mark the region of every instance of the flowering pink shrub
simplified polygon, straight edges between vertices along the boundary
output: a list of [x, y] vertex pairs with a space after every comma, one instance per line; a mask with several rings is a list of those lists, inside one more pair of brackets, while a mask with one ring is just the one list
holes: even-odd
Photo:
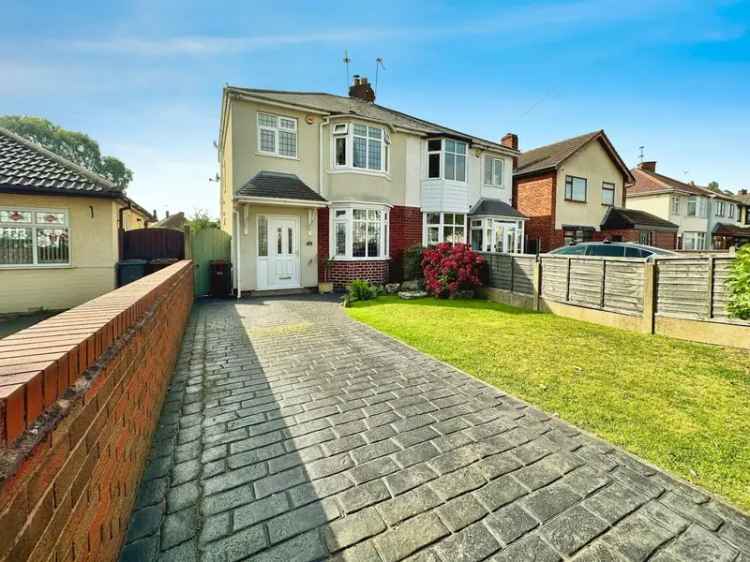
[[423, 250], [422, 265], [426, 290], [431, 294], [437, 297], [443, 298], [455, 296], [458, 291], [471, 290], [481, 286], [480, 275], [480, 268], [485, 261], [483, 257], [477, 254], [467, 244], [456, 244], [442, 243]]

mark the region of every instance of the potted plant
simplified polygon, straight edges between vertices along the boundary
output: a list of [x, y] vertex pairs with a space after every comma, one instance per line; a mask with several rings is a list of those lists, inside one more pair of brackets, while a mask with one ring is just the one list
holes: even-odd
[[334, 283], [329, 281], [329, 275], [334, 263], [334, 258], [329, 258], [327, 259], [321, 260], [321, 267], [323, 271], [323, 279], [325, 280], [319, 282], [318, 287], [319, 293], [322, 294], [332, 293], [334, 289]]

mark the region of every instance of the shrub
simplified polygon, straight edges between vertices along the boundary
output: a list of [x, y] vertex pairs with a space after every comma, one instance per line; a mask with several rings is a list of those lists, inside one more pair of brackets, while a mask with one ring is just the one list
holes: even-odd
[[367, 300], [375, 298], [380, 295], [380, 289], [377, 287], [371, 284], [366, 280], [357, 279], [352, 281], [347, 291], [350, 300]]
[[728, 304], [728, 310], [731, 316], [745, 320], [750, 319], [750, 244], [746, 244], [738, 250], [732, 266], [732, 270], [729, 278], [727, 282], [731, 292]]
[[481, 285], [480, 276], [480, 269], [485, 260], [482, 256], [473, 252], [470, 246], [463, 244], [454, 244], [442, 243], [424, 250], [422, 261], [426, 290], [432, 295], [442, 298], [455, 296], [458, 291], [473, 290]]
[[422, 265], [422, 259], [424, 248], [418, 245], [414, 245], [404, 250], [403, 259], [403, 270], [404, 280], [415, 280], [423, 278]]

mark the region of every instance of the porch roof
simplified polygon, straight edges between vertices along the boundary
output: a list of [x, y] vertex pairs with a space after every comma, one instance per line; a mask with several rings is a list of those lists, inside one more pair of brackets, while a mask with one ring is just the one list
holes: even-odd
[[323, 197], [308, 186], [297, 175], [278, 172], [261, 171], [238, 190], [235, 199], [240, 200], [247, 198], [255, 200], [262, 199], [268, 199], [269, 203], [297, 201], [318, 206], [327, 202]]
[[468, 215], [475, 216], [486, 216], [509, 217], [525, 220], [527, 218], [509, 204], [501, 200], [484, 198], [478, 201], [470, 211]]
[[750, 239], [750, 227], [743, 227], [736, 225], [724, 223], [717, 223], [712, 230], [712, 234], [715, 236], [725, 236], [739, 238], [745, 238]]

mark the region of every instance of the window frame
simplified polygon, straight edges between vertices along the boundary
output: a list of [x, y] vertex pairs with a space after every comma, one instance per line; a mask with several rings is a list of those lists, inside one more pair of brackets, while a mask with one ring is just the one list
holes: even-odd
[[[563, 231], [564, 246], [566, 246], [588, 242], [593, 242], [593, 230], [584, 228], [565, 228], [564, 226]], [[578, 233], [582, 233], [579, 241], [578, 237]], [[567, 235], [570, 232], [575, 233], [571, 236]]]
[[[505, 185], [504, 179], [505, 167], [505, 160], [501, 157], [485, 154], [484, 160], [483, 181], [483, 185], [496, 188], [504, 189]], [[499, 164], [500, 168], [500, 183], [495, 183], [496, 176], [496, 164]], [[487, 176], [488, 169], [490, 170], [491, 182], [487, 182]]]
[[[391, 138], [387, 126], [376, 123], [370, 123], [355, 121], [349, 122], [336, 122], [331, 124], [331, 167], [333, 172], [353, 172], [357, 173], [390, 176], [390, 162]], [[365, 167], [354, 166], [354, 138], [365, 138]], [[380, 159], [381, 167], [377, 169], [368, 167], [370, 152], [370, 146], [373, 141], [381, 142], [381, 155]], [[342, 139], [345, 145], [344, 152], [345, 159], [343, 164], [338, 161], [337, 143]], [[355, 134], [355, 126], [362, 126], [367, 128], [367, 135]], [[380, 138], [369, 137], [370, 129], [380, 129]], [[335, 130], [341, 126], [345, 127], [339, 131]]]
[[[438, 233], [438, 239], [436, 244], [444, 243], [446, 228], [452, 228], [463, 227], [463, 233], [462, 240], [458, 242], [451, 242], [467, 244], [467, 226], [468, 214], [459, 212], [423, 212], [423, 234], [422, 236], [423, 246], [427, 247], [431, 245], [429, 241], [429, 235], [430, 229], [437, 229]], [[438, 215], [439, 219], [438, 223], [428, 223], [428, 215]], [[461, 224], [455, 222], [455, 215], [463, 215], [463, 223]], [[453, 222], [448, 223], [444, 220], [446, 215], [453, 215]]]
[[[258, 110], [256, 113], [257, 143], [256, 150], [259, 155], [275, 157], [293, 160], [299, 160], [299, 120], [295, 117], [267, 112]], [[279, 119], [285, 119], [294, 122], [295, 150], [294, 156], [280, 153], [280, 132], [292, 133], [291, 129], [281, 128]], [[272, 132], [274, 135], [274, 151], [263, 150], [261, 139], [263, 130]], [[268, 125], [261, 124], [261, 116], [268, 116], [276, 118], [276, 125], [272, 127]]]
[[[566, 175], [565, 182], [565, 191], [564, 195], [565, 201], [577, 203], [588, 203], [588, 179], [586, 178], [570, 175]], [[573, 198], [573, 180], [582, 180], [584, 183], [584, 199], [577, 199]], [[570, 194], [569, 196], [568, 189], [570, 185]]]
[[[469, 184], [469, 163], [469, 143], [465, 141], [445, 137], [427, 139], [427, 180], [439, 180], [448, 181], [460, 184]], [[430, 156], [435, 154], [439, 155], [439, 176], [430, 176]], [[446, 175], [447, 154], [453, 155], [454, 159], [454, 178], [448, 178]], [[455, 159], [462, 156], [464, 163], [463, 169], [464, 180], [455, 179], [457, 167], [455, 165]], [[452, 151], [447, 151], [447, 140], [465, 146], [464, 152]], [[440, 150], [430, 149], [429, 145], [431, 141], [440, 141]]]
[[[15, 222], [0, 222], [0, 228], [32, 228], [32, 263], [0, 264], [0, 270], [7, 269], [25, 269], [29, 268], [38, 269], [72, 268], [72, 252], [70, 216], [68, 208], [31, 207], [25, 206], [0, 206], [0, 211], [15, 211], [31, 213], [31, 221], [23, 223]], [[39, 263], [38, 230], [50, 229], [54, 228], [67, 231], [68, 245], [67, 262]], [[37, 213], [58, 214], [63, 214], [63, 224], [48, 224], [37, 222]]]
[[[707, 249], [706, 246], [706, 233], [701, 231], [687, 231], [683, 233], [682, 242], [682, 249], [685, 250], [698, 250], [698, 251]], [[694, 247], [690, 248], [686, 247], [689, 239]]]
[[735, 220], [736, 214], [736, 206], [735, 204], [730, 202], [728, 205], [728, 218], [731, 219]]
[[[616, 185], [614, 182], [602, 181], [602, 200], [601, 202], [603, 206], [610, 207], [615, 207], [616, 197]], [[605, 192], [611, 192], [612, 196], [612, 202], [610, 203], [605, 202], [604, 195]]]
[[[687, 217], [707, 218], [707, 209], [706, 200], [704, 197], [697, 195], [688, 195], [687, 213]], [[692, 215], [690, 212], [690, 208], [691, 200], [695, 205], [694, 213]]]
[[[389, 226], [390, 214], [390, 208], [385, 206], [353, 203], [351, 204], [335, 204], [330, 207], [329, 234], [329, 258], [335, 261], [382, 261], [390, 259], [389, 247], [390, 243], [390, 230]], [[378, 238], [380, 251], [377, 256], [353, 256], [354, 234], [354, 210], [366, 212], [365, 227], [365, 254], [370, 250], [367, 243], [368, 235], [367, 225], [374, 223], [381, 225]], [[344, 254], [337, 254], [337, 225], [344, 224]], [[369, 211], [380, 211], [380, 219], [376, 220], [371, 219], [367, 216]], [[344, 214], [338, 215], [338, 211]], [[357, 222], [362, 222], [358, 218]]]
[[676, 195], [671, 195], [671, 216], [680, 216], [680, 196]]

